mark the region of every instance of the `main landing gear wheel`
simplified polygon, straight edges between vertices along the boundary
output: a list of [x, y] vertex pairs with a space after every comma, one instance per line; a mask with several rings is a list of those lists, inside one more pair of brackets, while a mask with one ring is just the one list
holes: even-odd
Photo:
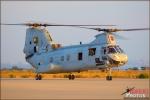
[[38, 74], [35, 76], [36, 81], [37, 80], [42, 80], [42, 75]]
[[112, 79], [111, 72], [111, 68], [108, 68], [106, 79], [106, 80], [111, 81]]
[[112, 80], [112, 76], [106, 76], [106, 80]]
[[75, 79], [75, 75], [71, 74], [69, 74], [68, 77], [69, 80], [74, 80]]

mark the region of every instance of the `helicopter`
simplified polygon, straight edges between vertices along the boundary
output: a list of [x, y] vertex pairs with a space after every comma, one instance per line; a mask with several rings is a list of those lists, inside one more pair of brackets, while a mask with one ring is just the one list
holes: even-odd
[[[113, 25], [73, 25], [57, 24], [27, 23], [23, 23], [19, 24], [0, 24], [3, 25], [22, 25], [30, 27], [26, 29], [26, 36], [25, 43], [23, 51], [25, 54], [25, 60], [35, 68], [35, 72], [37, 73], [35, 77], [36, 80], [42, 80], [42, 73], [60, 73], [65, 72], [69, 73], [68, 78], [69, 80], [73, 80], [75, 79], [75, 75], [71, 73], [75, 72], [79, 72], [87, 70], [106, 70], [107, 72], [106, 80], [112, 80], [112, 74], [111, 76], [112, 68], [117, 67], [119, 67], [125, 65], [128, 61], [128, 57], [118, 44], [116, 43], [116, 39], [114, 33], [113, 35], [114, 32], [125, 31], [134, 31], [149, 30], [149, 28], [145, 28], [125, 29], [119, 29], [113, 28], [115, 29], [94, 28], [90, 28], [87, 26], [115, 26]], [[95, 30], [99, 32], [104, 32], [97, 35], [96, 35], [94, 40], [87, 44], [82, 44], [81, 41], [79, 45], [63, 46], [60, 44], [54, 42], [49, 32], [45, 27], [49, 27], [47, 26], [61, 26], [72, 27], [88, 29]]]

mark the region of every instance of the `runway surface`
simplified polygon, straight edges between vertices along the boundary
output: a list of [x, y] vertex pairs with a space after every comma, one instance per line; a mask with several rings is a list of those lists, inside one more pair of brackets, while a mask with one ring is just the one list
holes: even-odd
[[104, 79], [94, 78], [96, 79], [77, 79], [73, 80], [63, 79], [47, 79], [43, 80], [25, 79], [1, 79], [1, 99], [124, 99], [122, 98], [125, 96], [121, 95], [125, 91], [127, 87], [134, 87], [137, 89], [149, 89], [149, 80], [147, 79], [115, 79], [115, 78], [111, 81], [107, 81]]

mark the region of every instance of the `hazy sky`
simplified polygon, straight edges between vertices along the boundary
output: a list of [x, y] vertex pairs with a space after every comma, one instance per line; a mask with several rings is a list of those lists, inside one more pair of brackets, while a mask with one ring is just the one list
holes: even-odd
[[[20, 1], [22, 2], [16, 1], [1, 1], [1, 23], [21, 23], [33, 21], [36, 22], [42, 22], [62, 24], [115, 24], [117, 28], [138, 28], [149, 27], [149, 2], [147, 1], [92, 1], [52, 1]], [[6, 64], [16, 64], [21, 63], [26, 64], [25, 57], [23, 52], [25, 37], [26, 27], [22, 26], [1, 26], [1, 62]], [[138, 65], [149, 65], [149, 31], [135, 31], [133, 32], [118, 32], [118, 34], [129, 39], [126, 40], [118, 40], [118, 43], [123, 49], [129, 58], [129, 62], [127, 66], [133, 65], [137, 66]], [[52, 37], [55, 41], [64, 45], [79, 44], [80, 41], [87, 43], [93, 40], [95, 35], [99, 33], [92, 30], [82, 29], [67, 27], [48, 27], [49, 32], [50, 32]], [[111, 27], [106, 27], [109, 28]]]

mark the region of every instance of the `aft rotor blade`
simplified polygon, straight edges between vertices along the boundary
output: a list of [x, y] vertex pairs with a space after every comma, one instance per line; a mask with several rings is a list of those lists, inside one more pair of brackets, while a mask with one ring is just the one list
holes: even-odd
[[43, 27], [52, 26], [117, 26], [115, 25], [97, 25], [83, 24], [78, 24], [80, 25], [76, 24], [49, 24], [35, 23], [21, 23], [19, 24], [0, 24], [3, 25], [19, 25], [32, 26], [45, 26]]
[[90, 29], [98, 31], [111, 32], [125, 31], [139, 31], [146, 30], [150, 30], [150, 28], [142, 28], [128, 29], [116, 29], [118, 28], [110, 29], [106, 29], [100, 28], [96, 28], [82, 27], [78, 27], [81, 28]]
[[96, 30], [101, 28], [95, 28], [83, 27], [79, 27], [81, 26], [77, 27], [78, 28], [79, 28], [89, 29]]
[[3, 23], [0, 25], [28, 25], [24, 23], [18, 24], [3, 24]]

